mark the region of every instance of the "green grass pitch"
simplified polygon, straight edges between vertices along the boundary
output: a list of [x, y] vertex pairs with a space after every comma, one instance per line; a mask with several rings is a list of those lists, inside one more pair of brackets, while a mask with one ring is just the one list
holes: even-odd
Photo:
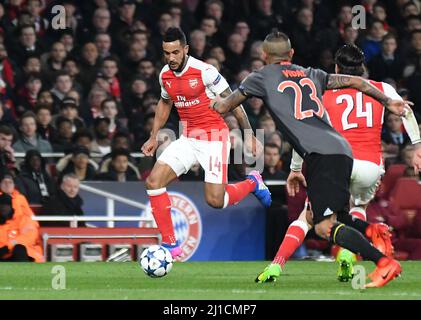
[[[350, 283], [341, 283], [336, 280], [336, 262], [291, 261], [277, 282], [257, 285], [254, 280], [259, 271], [263, 270], [267, 263], [262, 262], [202, 262], [176, 263], [169, 275], [163, 278], [153, 279], [146, 276], [136, 262], [130, 263], [68, 263], [22, 264], [0, 263], [0, 299], [158, 299], [162, 300], [183, 299], [293, 299], [393, 299], [421, 299], [421, 262], [403, 262], [403, 275], [382, 288], [359, 290], [353, 289]], [[66, 268], [66, 290], [52, 290], [52, 267], [59, 264]], [[370, 273], [373, 269], [373, 263], [362, 263]]]

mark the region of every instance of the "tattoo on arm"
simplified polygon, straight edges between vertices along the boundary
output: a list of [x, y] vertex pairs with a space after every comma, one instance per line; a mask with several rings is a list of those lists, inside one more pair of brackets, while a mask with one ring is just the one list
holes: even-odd
[[329, 77], [327, 85], [327, 89], [337, 89], [341, 88], [348, 87], [351, 81], [351, 76], [344, 75], [338, 74], [329, 74]]
[[361, 77], [338, 74], [330, 74], [327, 86], [327, 89], [337, 89], [344, 88], [348, 87], [356, 89], [368, 95], [382, 103], [386, 104], [389, 99], [386, 95], [366, 80]]

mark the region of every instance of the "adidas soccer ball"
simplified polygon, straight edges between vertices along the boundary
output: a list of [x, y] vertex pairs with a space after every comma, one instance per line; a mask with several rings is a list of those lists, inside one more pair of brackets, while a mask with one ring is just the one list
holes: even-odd
[[155, 278], [164, 276], [168, 274], [172, 268], [173, 264], [173, 259], [170, 252], [165, 248], [156, 244], [145, 249], [140, 256], [139, 263], [144, 272], [149, 276]]

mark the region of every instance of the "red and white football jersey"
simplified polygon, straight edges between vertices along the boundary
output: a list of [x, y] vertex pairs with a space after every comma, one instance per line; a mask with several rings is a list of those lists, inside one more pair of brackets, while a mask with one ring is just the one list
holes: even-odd
[[[215, 132], [228, 132], [228, 128], [223, 119], [219, 113], [209, 108], [210, 101], [229, 87], [228, 83], [215, 67], [193, 57], [189, 56], [185, 68], [180, 72], [175, 72], [170, 69], [168, 65], [164, 66], [159, 76], [161, 88], [161, 97], [165, 99], [171, 99], [174, 103], [184, 127], [183, 135], [187, 137], [193, 137], [202, 140], [221, 140], [210, 133]], [[206, 133], [201, 135], [197, 133]]]
[[[370, 161], [379, 165], [382, 163], [381, 140], [381, 133], [385, 109], [381, 103], [357, 90], [347, 88], [343, 89], [327, 90], [324, 94], [323, 99], [323, 103], [329, 116], [332, 126], [345, 137], [352, 147], [353, 155], [355, 159]], [[402, 99], [397, 93], [393, 87], [388, 84], [370, 80], [370, 82], [389, 97], [393, 99]]]

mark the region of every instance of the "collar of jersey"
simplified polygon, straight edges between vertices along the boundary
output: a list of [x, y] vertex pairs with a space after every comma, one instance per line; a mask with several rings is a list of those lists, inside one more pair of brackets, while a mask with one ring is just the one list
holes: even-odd
[[191, 59], [191, 58], [188, 54], [187, 56], [187, 60], [186, 64], [183, 69], [182, 71], [178, 72], [173, 71], [174, 75], [177, 77], [179, 77], [183, 75], [188, 69], [190, 65]]

